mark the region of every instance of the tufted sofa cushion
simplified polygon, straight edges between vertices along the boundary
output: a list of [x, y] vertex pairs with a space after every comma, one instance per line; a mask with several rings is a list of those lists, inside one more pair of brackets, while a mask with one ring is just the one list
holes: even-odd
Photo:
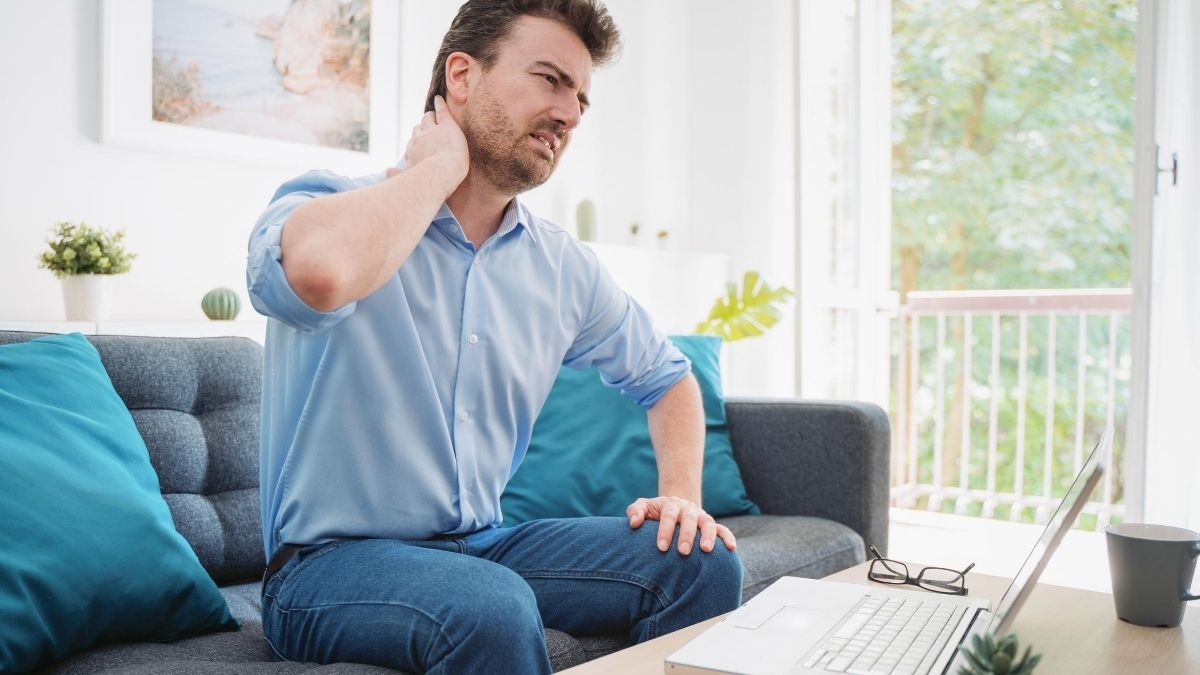
[[[191, 545], [204, 568], [218, 584], [259, 577], [264, 563], [259, 515], [258, 480], [259, 409], [263, 350], [254, 342], [241, 338], [191, 339], [114, 336], [86, 336], [96, 347], [118, 393], [128, 408], [147, 445], [152, 466], [158, 474], [161, 490], [177, 529]], [[28, 340], [38, 334], [0, 332], [0, 344]]]

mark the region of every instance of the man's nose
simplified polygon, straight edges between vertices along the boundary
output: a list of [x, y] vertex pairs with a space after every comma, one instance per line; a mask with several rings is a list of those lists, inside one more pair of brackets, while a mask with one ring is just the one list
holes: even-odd
[[577, 127], [581, 121], [582, 111], [581, 105], [578, 99], [572, 94], [568, 92], [556, 104], [553, 114], [554, 120], [561, 126], [563, 131], [570, 131]]

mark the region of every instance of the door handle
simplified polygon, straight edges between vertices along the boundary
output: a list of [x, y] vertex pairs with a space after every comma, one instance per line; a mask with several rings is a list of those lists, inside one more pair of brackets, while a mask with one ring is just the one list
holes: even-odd
[[1171, 155], [1171, 163], [1168, 167], [1156, 166], [1157, 174], [1170, 173], [1172, 177], [1171, 182], [1172, 186], [1177, 186], [1178, 182], [1179, 166], [1179, 159], [1178, 152], [1173, 152]]

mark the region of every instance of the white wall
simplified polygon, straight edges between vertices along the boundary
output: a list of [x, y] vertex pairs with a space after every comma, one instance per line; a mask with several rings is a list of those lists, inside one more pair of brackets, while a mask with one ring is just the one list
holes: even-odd
[[[744, 270], [757, 269], [770, 284], [794, 286], [795, 268], [794, 54], [794, 9], [791, 2], [727, 2], [719, 0], [688, 1], [687, 32], [692, 123], [685, 155], [691, 168], [687, 188], [691, 229], [687, 239], [692, 247], [730, 254], [733, 277], [739, 281]], [[725, 385], [731, 393], [788, 396], [795, 393], [795, 306], [790, 304], [780, 323], [764, 336], [730, 344], [731, 378]]]
[[[764, 0], [748, 3], [719, 0], [611, 0], [608, 5], [626, 40], [622, 59], [593, 75], [593, 105], [554, 179], [524, 199], [536, 212], [572, 229], [575, 203], [586, 197], [598, 203], [601, 243], [626, 243], [629, 222], [641, 222], [644, 236], [668, 228], [671, 248], [729, 254], [735, 277], [753, 267], [775, 284], [790, 283], [793, 273], [792, 4], [786, 0]], [[279, 182], [313, 167], [236, 163], [116, 147], [100, 144], [100, 2], [91, 0], [0, 3], [0, 87], [7, 99], [0, 116], [0, 320], [55, 320], [63, 317], [59, 282], [35, 264], [50, 225], [62, 219], [127, 230], [127, 245], [139, 255], [130, 273], [117, 278], [113, 319], [200, 319], [199, 298], [219, 284], [243, 290], [245, 241], [249, 228]], [[459, 3], [445, 0], [401, 0], [400, 148], [421, 114], [433, 56]], [[732, 346], [731, 393], [789, 395], [793, 390], [794, 332], [790, 315], [770, 335]], [[48, 48], [46, 34], [62, 36]]]

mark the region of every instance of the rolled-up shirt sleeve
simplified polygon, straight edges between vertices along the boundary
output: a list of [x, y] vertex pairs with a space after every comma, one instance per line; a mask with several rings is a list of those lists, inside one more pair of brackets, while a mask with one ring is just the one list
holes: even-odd
[[282, 265], [281, 241], [284, 225], [294, 210], [303, 203], [320, 196], [354, 188], [353, 182], [346, 178], [326, 171], [313, 171], [285, 183], [277, 190], [270, 203], [256, 223], [249, 239], [246, 273], [247, 288], [252, 307], [261, 314], [277, 320], [302, 332], [313, 332], [327, 329], [355, 311], [356, 302], [352, 302], [328, 312], [319, 311], [306, 304], [296, 293], [288, 281]]
[[672, 387], [690, 372], [691, 363], [654, 324], [650, 314], [618, 286], [592, 252], [585, 249], [587, 262], [592, 279], [591, 300], [580, 331], [564, 358], [564, 365], [576, 369], [597, 368], [605, 385], [619, 389], [622, 394], [645, 408], [650, 408]]

